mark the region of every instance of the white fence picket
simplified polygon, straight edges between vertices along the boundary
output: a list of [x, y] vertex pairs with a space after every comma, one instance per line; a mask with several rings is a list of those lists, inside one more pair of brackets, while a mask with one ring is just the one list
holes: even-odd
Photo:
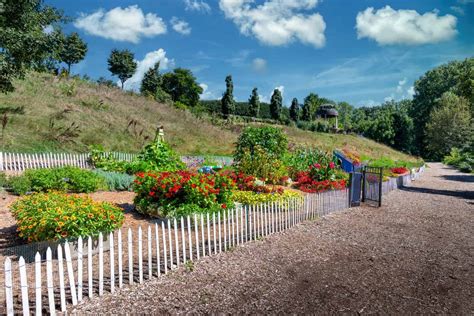
[[196, 250], [196, 254], [198, 261], [200, 258], [200, 250], [199, 233], [199, 227], [197, 219], [197, 215], [195, 213], [194, 216], [194, 228], [195, 234]]
[[167, 250], [166, 235], [164, 222], [161, 223], [162, 233], [162, 237], [164, 257], [164, 271], [166, 275], [168, 272], [167, 255]]
[[19, 260], [20, 283], [22, 301], [22, 305], [23, 315], [30, 315], [29, 301], [28, 290], [27, 277], [25, 261], [23, 257], [21, 256]]
[[47, 280], [47, 289], [48, 295], [49, 309], [49, 313], [50, 315], [54, 315], [56, 314], [55, 303], [54, 293], [53, 274], [52, 253], [51, 248], [48, 247], [47, 250], [46, 254]]
[[208, 250], [208, 254], [209, 256], [212, 255], [211, 248], [211, 239], [210, 226], [210, 222], [209, 213], [206, 214], [207, 224], [207, 236]]
[[202, 256], [205, 256], [205, 240], [204, 223], [204, 217], [202, 213], [200, 215], [201, 232], [202, 250]]
[[176, 266], [179, 267], [180, 263], [180, 251], [178, 233], [178, 229], [177, 220], [178, 219], [174, 218], [174, 233], [175, 243], [176, 261]]
[[72, 265], [71, 254], [70, 250], [69, 243], [66, 241], [64, 245], [65, 256], [69, 282], [70, 289], [73, 306], [77, 305], [76, 286], [75, 282], [73, 266]]
[[104, 284], [104, 254], [103, 241], [103, 237], [102, 233], [99, 233], [99, 242], [98, 240], [99, 253], [99, 296], [103, 296]]
[[77, 259], [77, 263], [78, 261], [77, 267], [78, 271], [77, 290], [77, 296], [78, 302], [82, 302], [83, 292], [83, 241], [82, 237], [78, 238]]
[[143, 282], [143, 261], [142, 242], [142, 230], [141, 226], [139, 226], [138, 233], [138, 256], [139, 274], [139, 283], [142, 284]]
[[115, 259], [114, 240], [114, 236], [112, 232], [110, 232], [109, 235], [109, 251], [110, 271], [110, 292], [114, 294], [115, 288]]
[[64, 276], [63, 257], [62, 252], [62, 248], [60, 244], [59, 244], [57, 248], [58, 260], [58, 269], [59, 277], [60, 293], [61, 311], [64, 312], [66, 311], [66, 299], [65, 295]]
[[152, 240], [151, 231], [151, 227], [149, 224], [147, 232], [147, 243], [148, 265], [148, 279], [151, 279], [152, 275], [152, 256], [153, 258], [152, 251]]
[[168, 234], [169, 252], [170, 256], [169, 257], [170, 261], [169, 264], [171, 271], [173, 268], [173, 263], [174, 265], [173, 258], [173, 247], [172, 238], [171, 225], [171, 221], [172, 220], [168, 219], [167, 224]]
[[183, 263], [185, 264], [187, 260], [186, 259], [187, 255], [186, 250], [186, 243], [184, 221], [183, 217], [180, 218], [181, 230], [181, 235], [182, 247], [183, 259]]
[[42, 313], [42, 288], [41, 267], [41, 256], [39, 252], [37, 252], [35, 256], [35, 314], [37, 315], [41, 315]]
[[122, 288], [123, 284], [123, 252], [122, 235], [122, 231], [120, 230], [118, 230], [117, 235], [117, 245], [118, 255], [117, 253], [118, 261], [118, 274], [119, 288]]
[[133, 284], [133, 249], [132, 232], [130, 228], [128, 230], [128, 263], [129, 267], [128, 271], [129, 275], [129, 283], [130, 285]]
[[222, 251], [222, 241], [221, 224], [221, 213], [219, 210], [218, 215], [218, 219], [217, 217], [218, 225], [218, 241], [219, 253], [223, 252]]
[[92, 239], [89, 235], [88, 240], [88, 294], [89, 298], [92, 298], [93, 296], [93, 279], [92, 260]]
[[216, 235], [216, 220], [215, 213], [213, 213], [212, 216], [213, 233], [213, 240], [214, 254], [218, 253], [217, 252]]
[[161, 261], [160, 256], [161, 258], [160, 249], [159, 232], [158, 225], [159, 224], [155, 223], [155, 238], [156, 248], [157, 266], [157, 274], [159, 278], [161, 275]]
[[189, 256], [189, 260], [192, 261], [193, 261], [193, 250], [192, 241], [191, 226], [191, 222], [189, 214], [187, 217], [187, 228], [188, 240]]

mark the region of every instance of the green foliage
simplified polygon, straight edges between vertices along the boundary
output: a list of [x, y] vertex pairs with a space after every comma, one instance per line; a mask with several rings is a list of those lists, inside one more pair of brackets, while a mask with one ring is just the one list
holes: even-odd
[[331, 154], [315, 148], [310, 148], [298, 147], [286, 156], [284, 160], [285, 164], [288, 168], [290, 177], [295, 180], [297, 173], [307, 171], [309, 167], [313, 165], [318, 163], [324, 165], [328, 165], [333, 159], [333, 155]]
[[252, 89], [252, 93], [249, 99], [249, 112], [250, 116], [255, 117], [259, 117], [260, 107], [260, 102], [257, 88]]
[[233, 201], [246, 205], [255, 205], [264, 203], [275, 202], [284, 202], [290, 199], [296, 199], [301, 197], [301, 194], [294, 191], [286, 190], [281, 193], [276, 192], [272, 193], [264, 193], [249, 191], [235, 191], [233, 194]]
[[319, 98], [318, 94], [310, 93], [304, 100], [303, 111], [302, 116], [302, 120], [306, 121], [310, 121], [314, 118], [315, 114], [318, 109], [320, 105], [324, 103], [324, 99]]
[[134, 176], [125, 173], [105, 171], [101, 169], [96, 169], [92, 171], [97, 174], [104, 179], [108, 191], [131, 191], [134, 178]]
[[181, 68], [177, 68], [172, 71], [174, 72], [166, 73], [162, 78], [162, 88], [165, 92], [169, 94], [174, 102], [178, 101], [188, 106], [193, 107], [197, 105], [199, 101], [199, 96], [203, 91], [202, 87], [198, 84], [196, 79], [192, 72], [188, 69]]
[[12, 192], [17, 195], [23, 195], [29, 192], [31, 192], [31, 182], [29, 178], [22, 175], [18, 175], [20, 176], [13, 176], [8, 179], [7, 187], [8, 185], [8, 187], [11, 191]]
[[251, 152], [249, 149], [244, 150], [243, 155], [236, 165], [239, 172], [252, 175], [264, 181], [272, 184], [276, 184], [280, 183], [280, 179], [288, 174], [287, 169], [283, 162], [263, 149], [260, 145], [256, 145]]
[[0, 172], [0, 188], [4, 188], [7, 187], [8, 183], [8, 180], [6, 174], [4, 172]]
[[123, 211], [119, 208], [108, 203], [102, 202], [95, 202], [88, 197], [82, 197], [54, 192], [49, 193], [38, 193], [24, 197], [15, 202], [11, 207], [12, 213], [16, 220], [20, 237], [30, 242], [35, 242], [49, 240], [58, 240], [83, 236], [97, 236], [100, 232], [105, 233], [111, 232], [121, 227], [123, 222]]
[[445, 150], [440, 151], [436, 149], [437, 152], [432, 152], [432, 149], [427, 148], [431, 141], [426, 139], [427, 135], [425, 132], [426, 127], [431, 116], [431, 112], [438, 107], [438, 100], [447, 92], [451, 92], [468, 100], [468, 109], [474, 116], [474, 104], [473, 100], [474, 90], [474, 58], [470, 58], [463, 61], [455, 61], [447, 63], [426, 72], [421, 78], [416, 81], [414, 86], [415, 92], [411, 114], [415, 125], [416, 146], [421, 154], [432, 156], [440, 157], [441, 152], [445, 152]]
[[116, 87], [116, 83], [113, 81], [104, 77], [99, 77], [98, 81], [97, 79], [97, 84], [100, 85], [105, 86], [111, 88]]
[[473, 128], [472, 122], [467, 100], [450, 92], [443, 94], [436, 109], [432, 110], [426, 126], [426, 136], [427, 144], [426, 148], [428, 151], [429, 157], [436, 160], [440, 160], [451, 151], [453, 147], [461, 148], [472, 138]]
[[144, 95], [148, 95], [155, 96], [157, 92], [161, 85], [162, 81], [161, 74], [160, 76], [159, 69], [160, 63], [158, 62], [146, 72], [141, 83], [140, 90], [140, 92]]
[[210, 175], [206, 174], [193, 173], [185, 171], [179, 171], [177, 172], [149, 173], [138, 173], [135, 181], [134, 190], [136, 192], [135, 203], [137, 210], [142, 213], [152, 216], [163, 217], [175, 217], [188, 215], [199, 212], [215, 212], [227, 208], [227, 205], [231, 203], [232, 191], [234, 188], [233, 180], [225, 175], [217, 174]]
[[295, 121], [293, 122], [298, 122], [300, 117], [300, 110], [297, 98], [294, 98], [292, 101], [290, 108], [289, 115], [291, 120]]
[[130, 78], [135, 72], [137, 67], [137, 63], [134, 59], [134, 54], [130, 51], [126, 49], [125, 50], [121, 50], [113, 49], [108, 59], [108, 69], [111, 73], [119, 78], [121, 82], [122, 90], [124, 86], [124, 82]]
[[453, 166], [459, 169], [463, 172], [467, 172], [470, 173], [474, 171], [474, 153], [469, 151], [462, 151], [455, 147], [451, 149], [450, 154], [444, 157], [443, 161], [445, 164]]
[[72, 79], [72, 80], [60, 84], [60, 88], [63, 95], [68, 96], [75, 96], [77, 93], [77, 85], [76, 80]]
[[233, 96], [233, 85], [232, 76], [228, 75], [225, 80], [226, 84], [226, 91], [223, 96], [221, 100], [221, 107], [224, 118], [228, 118], [228, 116], [235, 113], [235, 102]]
[[275, 120], [280, 120], [281, 118], [282, 101], [283, 101], [281, 93], [279, 89], [274, 89], [273, 93], [271, 98], [270, 107], [271, 118]]
[[234, 160], [238, 163], [243, 158], [245, 151], [248, 151], [251, 156], [253, 154], [257, 146], [262, 149], [271, 157], [278, 159], [282, 159], [287, 151], [288, 141], [286, 136], [281, 129], [269, 126], [263, 127], [249, 127], [245, 128], [239, 137], [234, 155]]
[[354, 108], [349, 103], [345, 102], [338, 102], [336, 108], [339, 114], [338, 119], [339, 125], [341, 126], [343, 130], [347, 131], [352, 129], [352, 115]]
[[31, 183], [31, 189], [36, 192], [45, 192], [51, 190], [55, 190], [67, 192], [82, 193], [91, 193], [104, 188], [104, 180], [98, 175], [89, 170], [82, 169], [75, 167], [60, 167], [62, 168], [44, 169], [34, 169], [28, 170], [24, 173], [24, 177], [28, 178]]
[[52, 25], [56, 25], [64, 21], [63, 14], [53, 7], [44, 5], [42, 0], [34, 0], [26, 1], [23, 0], [19, 1], [1, 1], [0, 7], [0, 92], [10, 92], [14, 90], [12, 81], [16, 78], [23, 78], [26, 70], [43, 63], [54, 48], [50, 46], [50, 34], [43, 32], [45, 28]]
[[65, 39], [63, 48], [59, 55], [61, 61], [67, 64], [68, 68], [68, 73], [70, 73], [70, 69], [72, 64], [76, 64], [83, 60], [87, 52], [87, 44], [79, 37], [78, 33], [74, 32], [65, 38]]

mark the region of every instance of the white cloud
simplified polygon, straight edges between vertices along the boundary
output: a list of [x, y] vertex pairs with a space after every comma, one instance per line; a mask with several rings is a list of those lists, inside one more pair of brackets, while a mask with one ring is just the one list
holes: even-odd
[[137, 61], [137, 69], [133, 76], [124, 83], [124, 89], [129, 90], [135, 90], [139, 89], [142, 80], [145, 73], [158, 62], [160, 62], [160, 71], [167, 69], [174, 66], [174, 60], [166, 57], [166, 52], [161, 48], [157, 50], [147, 53], [141, 61]]
[[43, 32], [46, 34], [51, 34], [54, 30], [53, 26], [51, 25], [49, 25], [43, 28]]
[[414, 86], [412, 86], [408, 88], [406, 92], [407, 92], [407, 95], [411, 98], [415, 95], [415, 91]]
[[260, 58], [256, 58], [252, 61], [252, 65], [253, 69], [257, 72], [263, 72], [265, 71], [267, 66], [267, 61], [264, 59]]
[[452, 15], [439, 16], [437, 11], [430, 12], [420, 15], [416, 10], [394, 10], [389, 5], [376, 11], [372, 6], [363, 11], [358, 13], [356, 20], [356, 27], [359, 39], [364, 38], [369, 38], [375, 40], [378, 44], [383, 45], [399, 44], [418, 45], [431, 43], [435, 43], [448, 40], [454, 37], [457, 33], [456, 26], [457, 22], [457, 18]]
[[450, 9], [456, 13], [462, 16], [464, 16], [465, 12], [463, 8], [458, 6], [451, 6]]
[[153, 13], [144, 14], [142, 10], [136, 4], [125, 8], [117, 7], [106, 12], [102, 8], [88, 15], [82, 13], [79, 18], [74, 21], [74, 26], [85, 31], [86, 33], [113, 40], [120, 41], [125, 41], [134, 43], [138, 43], [142, 37], [151, 37], [166, 33], [167, 29], [165, 24], [162, 19]]
[[211, 11], [211, 6], [210, 8], [209, 4], [204, 1], [200, 0], [184, 0], [185, 4], [185, 9], [188, 11], [196, 11], [208, 13]]
[[170, 21], [171, 24], [173, 29], [177, 32], [184, 35], [189, 35], [191, 32], [191, 28], [187, 22], [176, 17], [172, 17], [172, 18]]
[[203, 90], [202, 94], [200, 95], [200, 99], [203, 100], [213, 100], [217, 99], [216, 95], [212, 92], [209, 89], [208, 85], [204, 83], [200, 83], [199, 85]]
[[405, 77], [404, 79], [399, 81], [398, 84], [397, 88], [396, 88], [398, 93], [401, 93], [402, 92], [407, 81], [407, 80]]
[[267, 0], [263, 4], [252, 6], [253, 0], [220, 0], [219, 5], [226, 17], [230, 19], [239, 27], [242, 34], [249, 36], [254, 36], [262, 43], [272, 46], [279, 46], [288, 44], [297, 40], [304, 44], [311, 45], [318, 48], [325, 45], [325, 37], [324, 33], [326, 26], [323, 17], [318, 13], [306, 14], [300, 13], [303, 11], [314, 9], [319, 0]]

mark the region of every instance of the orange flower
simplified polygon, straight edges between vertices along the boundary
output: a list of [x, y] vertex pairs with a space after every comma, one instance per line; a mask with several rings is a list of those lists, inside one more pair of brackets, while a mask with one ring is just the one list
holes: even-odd
[[92, 213], [88, 213], [87, 217], [88, 215], [88, 218], [92, 219], [94, 216]]
[[62, 231], [61, 230], [61, 228], [60, 227], [56, 227], [55, 231], [58, 232]]
[[63, 238], [67, 237], [68, 233], [67, 235], [67, 232], [63, 231], [61, 234], [61, 235]]

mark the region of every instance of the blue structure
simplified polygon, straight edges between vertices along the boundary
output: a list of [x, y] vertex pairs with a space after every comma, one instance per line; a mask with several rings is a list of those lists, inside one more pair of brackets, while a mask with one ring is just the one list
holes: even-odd
[[356, 166], [354, 166], [353, 161], [349, 159], [342, 153], [338, 151], [334, 151], [334, 153], [333, 154], [336, 159], [336, 160], [340, 162], [341, 167], [345, 172], [350, 173], [358, 171], [362, 168], [362, 165]]

